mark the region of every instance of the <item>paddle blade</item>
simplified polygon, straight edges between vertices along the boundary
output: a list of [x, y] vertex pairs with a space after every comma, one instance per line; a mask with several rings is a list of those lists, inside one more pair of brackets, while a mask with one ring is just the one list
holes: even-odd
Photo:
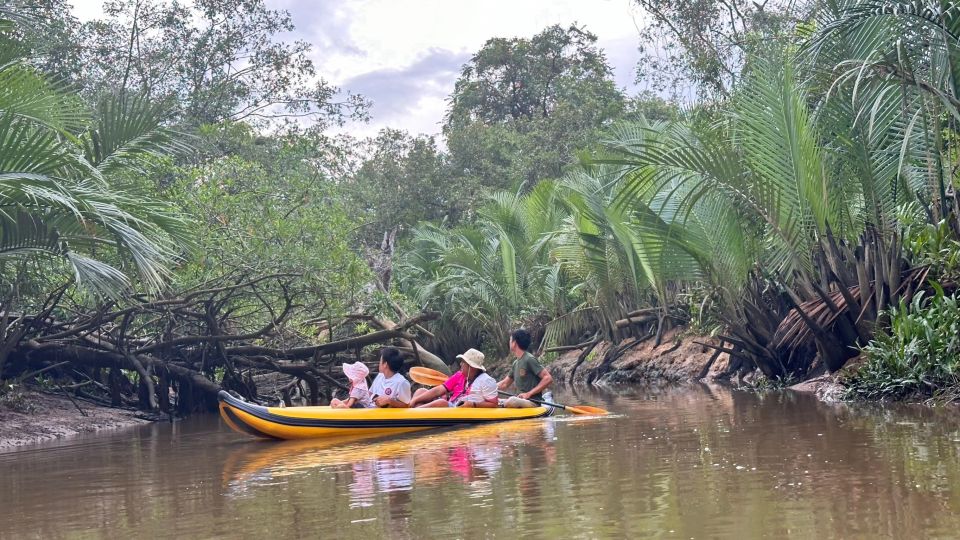
[[605, 415], [610, 413], [606, 410], [601, 408], [583, 405], [578, 405], [574, 406], [565, 406], [565, 410], [574, 414], [583, 415]]
[[409, 371], [410, 378], [418, 383], [429, 386], [436, 386], [444, 383], [449, 376], [445, 375], [438, 371], [423, 367], [412, 367]]

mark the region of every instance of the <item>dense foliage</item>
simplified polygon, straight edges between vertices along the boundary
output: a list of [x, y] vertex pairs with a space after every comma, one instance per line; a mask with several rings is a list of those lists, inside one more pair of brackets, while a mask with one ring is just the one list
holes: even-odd
[[596, 47], [597, 36], [575, 26], [568, 28], [553, 25], [530, 39], [491, 39], [464, 67], [453, 91], [444, 129], [450, 151], [451, 164], [460, 176], [486, 187], [525, 191], [543, 179], [560, 177], [566, 165], [571, 163], [577, 150], [589, 144], [599, 128], [622, 115], [625, 99], [612, 82], [612, 73], [603, 52]]
[[637, 82], [647, 87], [685, 101], [697, 98], [727, 98], [734, 89], [751, 62], [762, 55], [771, 42], [789, 42], [796, 26], [810, 16], [816, 2], [770, 1], [760, 3], [746, 0], [694, 0], [679, 2], [665, 2], [654, 0], [635, 0], [648, 21], [640, 30], [641, 58], [637, 68]]
[[[314, 381], [320, 376], [319, 355], [304, 364], [287, 364], [290, 343], [310, 345], [371, 330], [353, 320], [407, 319], [420, 308], [441, 312], [425, 343], [444, 357], [475, 345], [504, 353], [506, 331], [519, 324], [530, 326], [544, 349], [661, 340], [669, 327], [685, 324], [715, 334], [714, 348], [731, 355], [730, 375], [759, 370], [769, 379], [801, 378], [824, 368], [835, 371], [866, 346], [873, 363], [857, 388], [866, 394], [925, 392], [910, 381], [947, 386], [952, 363], [914, 354], [920, 338], [946, 351], [954, 344], [919, 332], [950, 330], [951, 295], [929, 294], [934, 279], [949, 289], [958, 274], [957, 126], [960, 17], [953, 3], [876, 0], [771, 4], [699, 1], [637, 3], [650, 14], [638, 76], [661, 94], [623, 95], [595, 35], [577, 26], [552, 26], [529, 38], [491, 38], [464, 65], [452, 92], [440, 137], [387, 129], [367, 141], [328, 134], [327, 128], [367, 114], [367, 101], [326, 84], [309, 59], [309, 44], [282, 39], [294, 25], [287, 12], [269, 9], [262, 0], [112, 0], [98, 19], [80, 24], [61, 0], [0, 5], [0, 364], [27, 344], [42, 346], [40, 319], [54, 337], [69, 331], [48, 321], [78, 317], [74, 330], [113, 314], [96, 345], [152, 382], [155, 350], [179, 356], [175, 367], [240, 388], [251, 384], [242, 366], [269, 367]], [[244, 346], [225, 347], [229, 332], [248, 340]], [[607, 365], [623, 347], [610, 347], [601, 365]], [[23, 370], [34, 357], [19, 351]], [[685, 108], [661, 96], [689, 100]]]
[[[277, 35], [292, 28], [288, 13], [269, 10], [261, 1], [168, 3], [143, 0], [108, 2], [102, 19], [79, 24], [61, 1], [0, 5], [0, 376], [6, 378], [68, 358], [78, 370], [58, 370], [121, 403], [126, 387], [139, 388], [141, 407], [158, 408], [172, 383], [181, 385], [181, 410], [208, 406], [218, 384], [255, 396], [251, 374], [263, 369], [288, 373], [309, 383], [313, 400], [317, 398], [316, 366], [277, 361], [290, 346], [320, 344], [318, 326], [326, 326], [324, 344], [338, 335], [354, 334], [342, 316], [371, 304], [370, 271], [352, 243], [358, 223], [349, 213], [350, 200], [340, 186], [353, 158], [350, 142], [323, 134], [324, 128], [365, 112], [363, 99], [332, 100], [338, 90], [315, 78], [306, 43], [284, 43]], [[259, 356], [241, 346], [264, 346]], [[309, 119], [309, 123], [288, 123], [291, 117]]]
[[[16, 283], [33, 263], [58, 258], [65, 262], [76, 278], [101, 293], [115, 294], [132, 284], [125, 270], [134, 269], [144, 284], [155, 289], [161, 287], [178, 252], [175, 242], [187, 241], [186, 220], [168, 204], [151, 200], [132, 179], [157, 168], [157, 159], [186, 150], [180, 135], [163, 126], [164, 111], [141, 97], [124, 94], [108, 95], [90, 106], [29, 64], [10, 23], [4, 27], [0, 27], [0, 84], [4, 90], [0, 96], [0, 183], [0, 274], [6, 283]], [[13, 289], [3, 292], [5, 305], [18, 295]]]
[[956, 399], [960, 386], [960, 303], [956, 296], [945, 296], [941, 288], [931, 299], [919, 292], [909, 304], [904, 300], [889, 310], [890, 329], [880, 333], [873, 342], [864, 349], [867, 359], [847, 381], [851, 394], [868, 398], [937, 397]]
[[[909, 204], [923, 214], [922, 222], [940, 223], [941, 243], [957, 236], [957, 202], [953, 173], [956, 106], [954, 82], [955, 11], [939, 4], [848, 2], [813, 4], [774, 13], [756, 5], [710, 27], [711, 17], [683, 17], [687, 25], [708, 24], [692, 33], [677, 33], [688, 75], [706, 87], [713, 101], [666, 121], [626, 121], [607, 130], [587, 160], [551, 184], [550, 211], [521, 215], [516, 230], [536, 229], [525, 222], [549, 214], [556, 224], [536, 236], [502, 250], [502, 237], [485, 216], [468, 243], [460, 230], [450, 233], [451, 245], [473, 245], [472, 253], [488, 253], [496, 264], [471, 266], [472, 280], [462, 274], [463, 262], [437, 263], [427, 272], [415, 261], [417, 283], [410, 289], [421, 299], [474, 307], [484, 318], [460, 316], [464, 331], [494, 337], [510, 323], [538, 311], [528, 299], [521, 310], [506, 292], [513, 283], [513, 268], [525, 268], [519, 253], [543, 253], [539, 263], [557, 272], [552, 282], [526, 280], [524, 299], [541, 298], [536, 289], [567, 300], [568, 312], [558, 315], [553, 301], [540, 303], [539, 313], [549, 318], [547, 345], [579, 342], [592, 333], [613, 340], [662, 333], [663, 326], [692, 317], [718, 321], [719, 349], [730, 353], [740, 370], [760, 369], [769, 378], [803, 377], [820, 366], [836, 371], [889, 322], [885, 308], [913, 295], [934, 268], [912, 266], [899, 209]], [[724, 13], [721, 4], [685, 3], [674, 11], [656, 13], [658, 24], [670, 29], [682, 13]], [[741, 34], [736, 50], [707, 47]], [[432, 245], [445, 245], [437, 230], [424, 229]], [[505, 284], [492, 290], [473, 288], [475, 284]], [[419, 244], [410, 257], [420, 262]], [[563, 292], [547, 288], [561, 282]], [[791, 22], [805, 12], [807, 21]]]

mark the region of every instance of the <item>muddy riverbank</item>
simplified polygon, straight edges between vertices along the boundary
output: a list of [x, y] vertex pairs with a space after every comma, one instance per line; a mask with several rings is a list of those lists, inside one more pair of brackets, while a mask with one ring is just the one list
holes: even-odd
[[674, 383], [693, 381], [701, 379], [720, 380], [727, 378], [729, 357], [723, 352], [710, 364], [714, 350], [700, 343], [708, 342], [709, 338], [686, 336], [676, 332], [669, 332], [658, 346], [654, 346], [654, 340], [648, 340], [630, 349], [604, 367], [601, 375], [597, 373], [611, 345], [606, 342], [600, 343], [581, 360], [581, 350], [567, 351], [548, 365], [555, 380], [574, 386], [590, 384], [598, 386], [608, 386], [666, 382]]
[[[731, 370], [729, 357], [725, 352], [715, 356], [715, 351], [704, 343], [716, 343], [710, 337], [688, 335], [677, 330], [667, 333], [659, 346], [655, 346], [651, 339], [633, 347], [601, 369], [602, 362], [611, 344], [605, 342], [599, 344], [584, 357], [581, 349], [566, 351], [547, 366], [555, 380], [566, 385], [612, 387], [646, 384], [679, 384], [701, 381], [729, 383], [735, 386], [755, 386], [760, 373]], [[845, 388], [838, 382], [842, 374], [850, 370], [845, 367], [839, 374], [814, 373], [812, 377], [788, 387], [793, 391], [813, 394], [822, 401], [832, 402], [841, 400]], [[851, 369], [859, 363], [850, 361]]]
[[87, 433], [127, 428], [141, 425], [150, 422], [140, 412], [131, 410], [112, 408], [83, 401], [72, 401], [66, 397], [31, 391], [5, 394], [0, 402], [0, 451], [8, 450], [16, 447]]

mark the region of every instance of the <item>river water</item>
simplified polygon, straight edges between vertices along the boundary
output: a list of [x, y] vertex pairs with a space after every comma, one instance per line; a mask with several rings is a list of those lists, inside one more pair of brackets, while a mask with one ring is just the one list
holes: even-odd
[[276, 442], [258, 441], [232, 432], [214, 415], [0, 453], [0, 538], [551, 538], [894, 538], [959, 537], [960, 525], [960, 424], [954, 411], [901, 406], [829, 405], [792, 393], [757, 394], [696, 386], [633, 391], [629, 394], [559, 394], [558, 399], [602, 406], [617, 413], [607, 417], [566, 416], [371, 440]]

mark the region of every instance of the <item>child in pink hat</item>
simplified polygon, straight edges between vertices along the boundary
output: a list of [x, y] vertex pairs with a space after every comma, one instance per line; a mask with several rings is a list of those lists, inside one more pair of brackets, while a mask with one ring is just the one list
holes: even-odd
[[366, 365], [359, 361], [352, 364], [343, 363], [342, 368], [344, 373], [350, 382], [350, 388], [347, 400], [332, 399], [330, 406], [333, 408], [371, 408], [375, 406], [372, 399], [366, 380], [369, 370]]

